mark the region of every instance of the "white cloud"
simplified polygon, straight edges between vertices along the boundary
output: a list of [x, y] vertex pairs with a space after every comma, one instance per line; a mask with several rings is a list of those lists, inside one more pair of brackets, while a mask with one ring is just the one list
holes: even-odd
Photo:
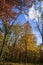
[[41, 3], [41, 7], [43, 8], [43, 0]]
[[35, 12], [35, 10], [33, 6], [32, 7], [31, 9], [30, 7], [28, 14], [29, 14], [29, 18], [32, 19], [34, 19], [36, 17]]
[[[42, 14], [38, 11], [40, 10], [35, 10], [34, 7], [34, 5], [29, 9], [28, 16], [24, 14], [24, 15], [26, 19], [30, 18], [31, 20], [36, 19], [34, 20], [38, 21], [38, 17], [42, 16], [40, 15]], [[43, 4], [42, 3], [42, 5], [43, 5]]]
[[31, 19], [33, 19], [38, 20], [38, 16], [39, 18], [41, 14], [40, 15], [39, 10], [35, 10], [34, 8], [34, 4], [31, 9], [30, 7], [29, 13], [28, 11], [29, 17]]

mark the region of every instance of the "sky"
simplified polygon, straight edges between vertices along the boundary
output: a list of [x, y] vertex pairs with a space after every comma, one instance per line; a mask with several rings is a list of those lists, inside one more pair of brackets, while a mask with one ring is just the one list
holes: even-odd
[[[42, 38], [40, 34], [40, 33], [36, 27], [37, 27], [36, 23], [35, 22], [38, 22], [38, 18], [40, 18], [41, 17], [41, 14], [43, 12], [43, 1], [41, 2], [36, 1], [36, 4], [34, 5], [31, 8], [30, 7], [28, 12], [28, 18], [27, 15], [24, 14], [24, 15], [23, 14], [18, 17], [19, 20], [22, 21], [22, 23], [25, 23], [26, 21], [29, 21], [30, 24], [32, 27], [33, 32], [36, 36], [37, 37], [37, 44], [39, 45], [40, 44], [42, 43]], [[39, 20], [40, 22], [42, 22]], [[39, 8], [39, 7], [41, 7]], [[40, 9], [40, 8], [42, 8]]]
[[21, 24], [23, 24], [28, 21], [29, 21], [30, 24], [32, 28], [33, 32], [36, 36], [37, 40], [37, 44], [38, 46], [41, 42], [42, 44], [42, 39], [40, 34], [37, 28], [35, 27], [37, 27], [35, 21], [34, 20], [26, 19], [24, 15], [23, 14], [18, 17], [18, 18]]
[[[23, 24], [27, 21], [29, 21], [29, 22], [32, 27], [33, 33], [36, 35], [37, 39], [37, 44], [40, 45], [38, 44], [42, 43], [42, 39], [40, 34], [38, 30], [35, 22], [38, 22], [38, 16], [40, 19], [41, 14], [43, 11], [43, 1], [39, 2], [37, 1], [39, 0], [36, 0], [36, 4], [34, 5], [30, 8], [29, 7], [27, 14], [28, 14], [28, 18], [26, 14], [24, 14], [18, 15], [20, 16], [16, 19], [19, 20], [21, 24]], [[19, 12], [18, 11], [17, 9], [12, 9], [13, 13], [15, 11]], [[0, 24], [1, 27], [1, 23]], [[40, 8], [39, 9], [39, 7], [40, 7]], [[1, 19], [0, 21], [1, 22]], [[18, 22], [18, 21], [17, 20], [17, 22]]]

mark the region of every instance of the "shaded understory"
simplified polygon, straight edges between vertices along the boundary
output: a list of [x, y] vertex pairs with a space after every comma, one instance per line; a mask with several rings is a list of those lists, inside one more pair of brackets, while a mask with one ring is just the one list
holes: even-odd
[[22, 63], [17, 63], [5, 62], [0, 62], [0, 65], [43, 65], [42, 63], [37, 63], [39, 64], [35, 63], [26, 63], [28, 64]]

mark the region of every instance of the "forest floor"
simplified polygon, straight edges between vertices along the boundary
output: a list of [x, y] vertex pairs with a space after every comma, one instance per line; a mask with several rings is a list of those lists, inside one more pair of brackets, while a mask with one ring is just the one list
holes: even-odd
[[38, 64], [30, 63], [24, 64], [26, 63], [17, 63], [5, 62], [0, 62], [0, 65], [43, 65], [43, 64]]

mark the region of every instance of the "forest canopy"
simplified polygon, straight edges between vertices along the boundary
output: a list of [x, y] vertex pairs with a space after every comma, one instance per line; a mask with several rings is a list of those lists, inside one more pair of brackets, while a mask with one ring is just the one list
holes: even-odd
[[[41, 0], [0, 0], [0, 61], [5, 61], [20, 62], [26, 62], [24, 61], [31, 62], [35, 62], [33, 63], [38, 62], [36, 63], [40, 62], [43, 62], [43, 1]], [[42, 43], [39, 45], [37, 45], [37, 43]], [[39, 41], [36, 40], [39, 39]], [[24, 59], [28, 58], [27, 59], [27, 60]]]

